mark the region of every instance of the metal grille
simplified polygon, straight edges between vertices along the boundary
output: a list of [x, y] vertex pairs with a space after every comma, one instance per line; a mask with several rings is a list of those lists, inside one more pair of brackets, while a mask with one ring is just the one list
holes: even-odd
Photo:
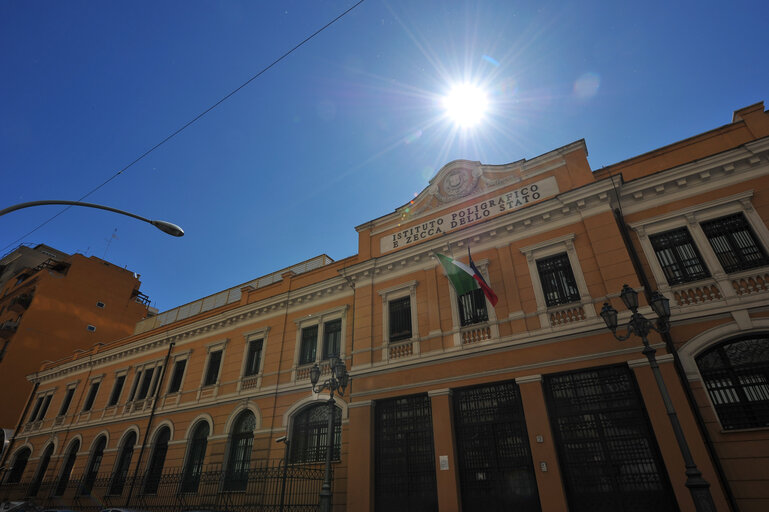
[[[320, 462], [325, 460], [328, 443], [328, 405], [324, 402], [307, 408], [300, 412], [294, 420], [290, 440], [291, 455], [290, 459], [292, 463]], [[335, 414], [334, 431], [334, 442], [332, 456], [333, 460], [340, 460], [341, 438], [341, 409], [334, 407]]]
[[701, 223], [701, 226], [722, 266], [726, 272], [732, 272], [749, 269], [769, 264], [769, 260], [765, 251], [757, 242], [754, 234], [743, 214], [739, 213], [710, 221]]
[[113, 495], [121, 495], [123, 490], [128, 473], [136, 441], [136, 436], [135, 432], [131, 432], [124, 441], [122, 449], [119, 456], [118, 463], [113, 474], [108, 494]]
[[15, 456], [14, 462], [7, 480], [8, 483], [18, 483], [21, 479], [32, 451], [28, 448], [24, 448]]
[[67, 488], [78, 452], [80, 448], [80, 441], [76, 439], [70, 448], [68, 455], [55, 489], [54, 496], [62, 496]]
[[209, 434], [209, 425], [204, 421], [198, 424], [193, 433], [193, 438], [189, 446], [189, 455], [182, 474], [180, 492], [185, 493], [193, 493], [197, 492], [200, 481], [207, 444], [207, 438]]
[[557, 255], [539, 260], [537, 260], [537, 267], [545, 298], [546, 304], [549, 307], [580, 301], [580, 296], [568, 257], [566, 253]]
[[454, 390], [454, 418], [459, 470], [461, 482], [462, 510], [466, 512], [483, 511], [540, 511], [540, 504], [520, 395], [518, 387], [514, 381]]
[[97, 477], [103, 456], [104, 450], [106, 446], [106, 437], [100, 437], [95, 444], [91, 455], [88, 467], [83, 477], [78, 493], [80, 495], [86, 495], [90, 493]]
[[549, 415], [571, 511], [607, 512], [650, 511], [660, 512], [677, 510], [665, 469], [632, 373], [626, 366], [614, 366], [550, 376], [544, 380]]
[[421, 512], [438, 511], [437, 491], [434, 458], [432, 420], [430, 400], [426, 394], [379, 401], [375, 404], [375, 511]]
[[168, 444], [170, 437], [170, 432], [169, 428], [165, 427], [157, 436], [144, 484], [144, 494], [156, 494], [162, 473], [168, 449]]
[[696, 361], [704, 382], [723, 427], [728, 430], [769, 426], [769, 335], [758, 336], [726, 342], [696, 357]]
[[389, 313], [389, 342], [397, 341], [412, 338], [410, 295], [402, 298], [390, 301], [388, 305]]
[[55, 445], [50, 444], [46, 449], [40, 460], [35, 476], [28, 489], [28, 496], [36, 496], [44, 479], [53, 451]]
[[669, 284], [673, 285], [710, 277], [710, 274], [704, 264], [687, 228], [682, 228], [651, 236], [649, 238]]
[[250, 464], [250, 460], [254, 437], [253, 432], [256, 426], [256, 422], [254, 414], [250, 411], [244, 411], [236, 421], [230, 439], [230, 447], [224, 484], [224, 489], [228, 491], [240, 491], [245, 490], [248, 480], [248, 472]]
[[485, 296], [482, 289], [478, 288], [462, 295], [458, 297], [458, 302], [461, 325], [465, 326], [488, 321], [488, 317]]

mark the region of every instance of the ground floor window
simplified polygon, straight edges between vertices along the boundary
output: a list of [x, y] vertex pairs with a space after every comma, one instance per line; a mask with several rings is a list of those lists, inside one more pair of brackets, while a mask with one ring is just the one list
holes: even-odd
[[675, 511], [677, 508], [666, 472], [632, 371], [626, 366], [613, 366], [547, 376], [544, 381], [548, 412], [557, 449], [570, 511], [577, 512]]
[[432, 416], [430, 399], [426, 394], [376, 401], [375, 413], [375, 509], [379, 512], [387, 511], [410, 512], [426, 512], [438, 510], [433, 441]]
[[504, 382], [454, 390], [454, 421], [459, 472], [461, 484], [462, 510], [466, 512], [519, 511], [540, 511], [540, 503], [520, 394], [518, 387], [514, 382]]
[[[328, 443], [328, 406], [326, 401], [306, 408], [299, 412], [293, 420], [290, 441], [290, 462], [295, 463], [321, 462], [325, 460]], [[335, 406], [334, 437], [334, 446], [332, 454], [332, 460], [340, 460], [341, 438], [341, 410]]]

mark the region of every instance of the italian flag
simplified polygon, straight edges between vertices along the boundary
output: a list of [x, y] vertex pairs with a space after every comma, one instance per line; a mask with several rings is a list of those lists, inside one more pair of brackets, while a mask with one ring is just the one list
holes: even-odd
[[454, 259], [438, 253], [435, 253], [437, 257], [444, 269], [458, 296], [460, 296], [471, 291], [481, 288], [489, 302], [494, 306], [497, 304], [498, 300], [497, 296], [485, 281], [473, 262], [468, 248], [469, 266], [463, 263]]

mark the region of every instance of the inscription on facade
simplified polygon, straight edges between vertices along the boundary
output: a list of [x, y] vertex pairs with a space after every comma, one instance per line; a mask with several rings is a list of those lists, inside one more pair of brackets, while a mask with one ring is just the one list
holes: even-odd
[[559, 192], [555, 177], [549, 177], [545, 179], [501, 194], [497, 197], [478, 202], [435, 218], [419, 223], [385, 236], [380, 241], [380, 248], [383, 253], [402, 248], [434, 237], [446, 232], [454, 231], [517, 209], [542, 199], [553, 196]]

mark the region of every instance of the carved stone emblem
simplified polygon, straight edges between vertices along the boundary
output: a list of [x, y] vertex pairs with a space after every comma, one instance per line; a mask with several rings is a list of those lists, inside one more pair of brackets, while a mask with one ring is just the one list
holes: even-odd
[[444, 203], [453, 201], [459, 198], [469, 195], [476, 187], [478, 180], [478, 175], [472, 169], [461, 167], [449, 171], [444, 177], [438, 188], [437, 196]]

